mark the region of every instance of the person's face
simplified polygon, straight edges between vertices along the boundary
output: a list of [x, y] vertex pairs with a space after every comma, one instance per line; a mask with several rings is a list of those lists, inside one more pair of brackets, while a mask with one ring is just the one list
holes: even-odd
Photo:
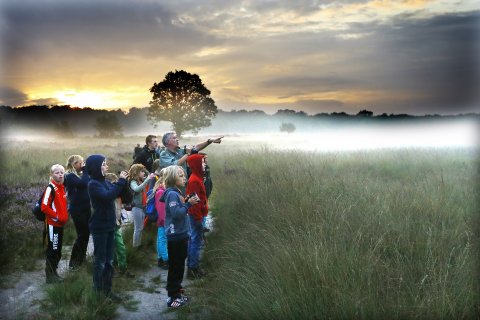
[[73, 167], [77, 172], [81, 171], [81, 169], [83, 165], [84, 162], [83, 159], [80, 159], [78, 160], [73, 163]]
[[105, 175], [108, 171], [108, 166], [106, 160], [102, 163], [101, 167], [101, 171], [103, 176], [105, 176]]
[[178, 141], [176, 133], [172, 133], [174, 134], [171, 134], [169, 139], [168, 142], [167, 147], [171, 148], [169, 149], [174, 149], [178, 147], [179, 145], [179, 139]]
[[178, 187], [182, 187], [184, 186], [186, 182], [186, 178], [184, 174], [183, 170], [179, 170], [178, 178], [177, 178], [176, 182], [176, 186]]
[[139, 177], [141, 181], [144, 181], [146, 177], [146, 173], [143, 169], [141, 172], [140, 170]]
[[57, 183], [59, 184], [63, 184], [64, 180], [64, 169], [62, 168], [56, 168], [51, 174], [52, 179]]
[[158, 146], [158, 138], [152, 138], [152, 140], [148, 143], [148, 147], [153, 150], [154, 148], [155, 150]]

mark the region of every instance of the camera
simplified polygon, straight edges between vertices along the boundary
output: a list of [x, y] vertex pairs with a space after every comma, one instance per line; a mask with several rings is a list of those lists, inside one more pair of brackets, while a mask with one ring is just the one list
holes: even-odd
[[195, 193], [192, 193], [188, 195], [185, 197], [185, 201], [187, 201], [191, 198], [196, 196], [198, 195], [194, 192]]

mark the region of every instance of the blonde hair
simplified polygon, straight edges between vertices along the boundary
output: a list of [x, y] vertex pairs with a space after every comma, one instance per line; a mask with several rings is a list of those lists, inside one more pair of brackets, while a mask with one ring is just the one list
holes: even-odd
[[78, 177], [78, 174], [76, 170], [73, 166], [73, 164], [77, 163], [79, 161], [83, 161], [83, 157], [80, 155], [72, 155], [67, 159], [66, 168], [66, 172], [76, 174]]
[[134, 164], [130, 167], [129, 172], [129, 177], [130, 181], [137, 180], [139, 177], [141, 172], [144, 171], [145, 171], [145, 166], [141, 164]]
[[64, 172], [65, 170], [65, 169], [62, 165], [58, 164], [55, 164], [51, 166], [50, 170], [50, 174], [54, 174], [52, 173], [57, 169], [63, 169]]
[[160, 170], [158, 174], [158, 179], [155, 184], [154, 186], [153, 193], [155, 194], [157, 190], [160, 186], [164, 186], [165, 174], [165, 168], [164, 168]]
[[116, 174], [112, 173], [106, 173], [105, 178], [107, 180], [113, 183], [114, 182], [118, 181], [118, 176]]
[[176, 187], [176, 182], [179, 177], [180, 179], [180, 170], [185, 176], [185, 174], [182, 167], [173, 165], [163, 169], [165, 170], [164, 177], [164, 181], [165, 187]]

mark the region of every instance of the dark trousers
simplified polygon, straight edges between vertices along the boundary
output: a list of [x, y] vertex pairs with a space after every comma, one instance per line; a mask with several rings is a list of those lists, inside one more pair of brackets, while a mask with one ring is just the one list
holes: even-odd
[[168, 241], [167, 248], [168, 250], [169, 264], [166, 289], [169, 297], [173, 297], [178, 296], [182, 287], [182, 283], [184, 274], [185, 266], [185, 259], [187, 258], [188, 250], [188, 238], [178, 240]]
[[46, 259], [46, 276], [50, 277], [57, 273], [58, 264], [61, 258], [62, 245], [63, 241], [63, 227], [58, 227], [47, 224], [47, 240], [48, 238], [46, 253], [45, 251]]
[[92, 235], [94, 246], [94, 255], [93, 278], [93, 282], [95, 290], [103, 292], [107, 294], [111, 291], [112, 284], [113, 270], [114, 240], [114, 230], [107, 232], [92, 233]]
[[77, 235], [76, 239], [73, 246], [70, 259], [69, 266], [75, 268], [81, 266], [85, 260], [86, 254], [90, 233], [88, 224], [91, 214], [90, 210], [87, 210], [83, 212], [72, 212], [71, 216], [73, 219]]

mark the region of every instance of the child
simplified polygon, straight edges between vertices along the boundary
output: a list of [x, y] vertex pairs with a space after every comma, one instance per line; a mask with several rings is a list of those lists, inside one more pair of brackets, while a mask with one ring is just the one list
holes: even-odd
[[[203, 153], [199, 153], [204, 155], [205, 168], [204, 169], [204, 179], [203, 179], [205, 187], [207, 200], [207, 202], [209, 198], [213, 188], [213, 184], [210, 173], [210, 168], [208, 165], [208, 158], [207, 154]], [[206, 220], [207, 220], [205, 215], [202, 220], [203, 229], [203, 233], [210, 232], [210, 230], [207, 226]]]
[[203, 218], [207, 216], [208, 212], [207, 196], [203, 179], [205, 167], [204, 156], [203, 154], [192, 154], [187, 159], [187, 163], [191, 170], [191, 174], [189, 178], [186, 190], [187, 195], [195, 194], [199, 197], [200, 201], [199, 203], [189, 208], [188, 212], [189, 216], [191, 231], [190, 239], [188, 249], [188, 254], [187, 267], [188, 265], [187, 276], [188, 279], [197, 279], [202, 277], [206, 274], [199, 266], [200, 251], [202, 247], [203, 237]]
[[123, 188], [127, 183], [126, 179], [129, 174], [125, 171], [120, 172], [120, 178], [117, 182], [113, 184], [105, 180], [105, 176], [108, 171], [107, 159], [102, 155], [97, 154], [89, 156], [86, 160], [86, 170], [91, 178], [88, 185], [88, 191], [93, 209], [93, 213], [89, 222], [90, 231], [94, 242], [94, 254], [93, 281], [95, 292], [103, 294], [114, 302], [121, 302], [121, 298], [111, 291], [112, 286], [113, 266], [114, 244], [114, 235], [116, 223], [115, 208], [114, 200], [120, 195]]
[[182, 294], [183, 290], [182, 284], [188, 245], [189, 233], [189, 222], [187, 218], [188, 208], [200, 201], [197, 196], [192, 197], [186, 202], [179, 189], [184, 186], [186, 181], [185, 174], [182, 168], [178, 166], [170, 166], [165, 169], [165, 175], [164, 184], [167, 189], [162, 196], [160, 201], [165, 202], [165, 223], [169, 263], [166, 289], [168, 293], [167, 307], [176, 308], [185, 305], [188, 301], [188, 297]]
[[[118, 265], [119, 274], [124, 276], [128, 278], [133, 278], [136, 276], [127, 270], [127, 257], [126, 248], [124, 243], [122, 234], [121, 230], [122, 218], [122, 206], [121, 197], [116, 197], [115, 202], [116, 224], [114, 236], [115, 241], [114, 256], [114, 265]], [[114, 183], [118, 181], [118, 177], [112, 173], [106, 173], [105, 178], [108, 182]]]
[[165, 203], [161, 202], [160, 199], [165, 191], [164, 181], [165, 169], [161, 169], [157, 175], [158, 179], [153, 189], [155, 206], [158, 215], [157, 222], [158, 229], [157, 234], [157, 256], [158, 266], [164, 270], [168, 270], [168, 259], [167, 242], [166, 238], [164, 225], [165, 219]]
[[82, 265], [85, 260], [90, 233], [88, 224], [91, 214], [90, 202], [87, 188], [89, 180], [89, 175], [85, 172], [83, 172], [84, 162], [83, 157], [79, 155], [71, 155], [67, 161], [67, 173], [65, 176], [65, 186], [67, 190], [68, 206], [68, 212], [73, 219], [77, 235], [77, 238], [73, 246], [69, 263], [69, 269], [72, 271], [76, 271]]
[[53, 283], [62, 282], [63, 278], [58, 275], [57, 270], [58, 264], [61, 258], [62, 245], [63, 239], [63, 227], [66, 223], [68, 219], [67, 204], [64, 184], [64, 167], [58, 164], [54, 164], [50, 170], [50, 185], [52, 185], [54, 194], [52, 194], [52, 188], [48, 186], [44, 193], [41, 204], [41, 210], [45, 213], [46, 225], [45, 225], [48, 237], [48, 242], [45, 254], [46, 258], [46, 266], [45, 270], [46, 276], [46, 283]]
[[129, 171], [130, 187], [134, 192], [133, 201], [134, 206], [132, 209], [132, 213], [134, 224], [133, 247], [138, 248], [141, 244], [141, 238], [144, 225], [145, 212], [146, 198], [146, 187], [149, 181], [155, 177], [155, 173], [151, 173], [146, 179], [145, 176], [145, 169], [144, 165], [140, 164], [135, 164], [131, 166]]

